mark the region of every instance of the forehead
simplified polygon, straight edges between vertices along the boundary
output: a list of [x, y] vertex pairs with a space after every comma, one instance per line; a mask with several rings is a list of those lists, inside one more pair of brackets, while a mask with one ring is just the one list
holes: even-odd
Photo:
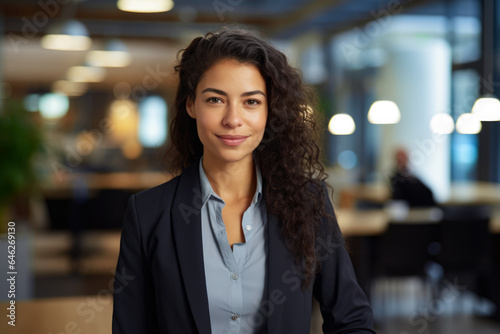
[[203, 75], [198, 83], [197, 90], [203, 89], [209, 87], [221, 89], [225, 88], [232, 90], [244, 89], [253, 90], [258, 89], [264, 91], [266, 87], [264, 78], [262, 76], [259, 70], [254, 64], [245, 62], [243, 63], [236, 60], [222, 60], [211, 66]]

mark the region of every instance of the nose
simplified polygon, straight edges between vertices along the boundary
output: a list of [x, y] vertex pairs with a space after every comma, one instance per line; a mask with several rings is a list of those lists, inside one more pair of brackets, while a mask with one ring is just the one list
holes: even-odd
[[226, 127], [231, 128], [235, 128], [242, 125], [242, 123], [241, 108], [234, 104], [228, 104], [226, 108], [224, 116], [222, 120], [222, 124]]

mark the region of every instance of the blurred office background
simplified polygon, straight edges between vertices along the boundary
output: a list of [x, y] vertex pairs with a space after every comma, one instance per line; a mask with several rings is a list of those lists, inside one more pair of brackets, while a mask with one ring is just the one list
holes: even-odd
[[[320, 104], [312, 111], [322, 118], [324, 160], [340, 226], [348, 243], [358, 279], [373, 305], [378, 333], [500, 333], [500, 103], [496, 98], [500, 92], [500, 2], [492, 0], [221, 0], [213, 1], [191, 0], [0, 0], [0, 236], [2, 271], [7, 269], [7, 222], [16, 222], [17, 328], [1, 324], [9, 333], [110, 333], [112, 282], [119, 248], [120, 228], [129, 195], [164, 182], [170, 177], [163, 172], [159, 151], [167, 139], [170, 110], [177, 86], [173, 68], [177, 52], [197, 36], [229, 24], [256, 30], [273, 41], [303, 73], [305, 82], [315, 88]], [[428, 186], [434, 200], [422, 203], [429, 193], [419, 191], [426, 186], [410, 189], [410, 198], [392, 196], [394, 186], [411, 183], [407, 178]], [[399, 179], [394, 177], [397, 150], [406, 152], [407, 168]], [[316, 307], [311, 333], [320, 333], [321, 317]], [[2, 308], [9, 301], [5, 281], [0, 296]], [[157, 13], [140, 12], [154, 10], [155, 3], [161, 5]]]

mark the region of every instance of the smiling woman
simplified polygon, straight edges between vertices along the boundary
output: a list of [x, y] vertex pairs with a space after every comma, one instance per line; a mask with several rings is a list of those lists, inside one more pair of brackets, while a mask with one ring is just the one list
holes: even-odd
[[118, 287], [114, 295], [113, 333], [266, 333], [307, 334], [311, 328], [312, 297], [318, 300], [324, 320], [324, 333], [373, 333], [371, 324], [372, 312], [367, 300], [357, 283], [324, 182], [325, 174], [319, 158], [315, 117], [308, 109], [312, 101], [298, 71], [290, 66], [285, 56], [267, 41], [252, 33], [238, 30], [223, 30], [197, 38], [182, 52], [177, 70], [180, 78], [171, 127], [171, 139], [166, 155], [169, 172], [179, 175], [167, 183], [131, 196], [123, 228], [117, 272], [125, 272], [135, 278], [125, 287]]
[[205, 169], [222, 168], [221, 164], [225, 164], [229, 162], [246, 164], [252, 166], [253, 152], [260, 143], [264, 135], [267, 117], [266, 85], [264, 79], [255, 65], [231, 60], [224, 60], [210, 67], [198, 84], [195, 101], [188, 99], [186, 108], [189, 115], [196, 120], [198, 135], [204, 147], [204, 157], [203, 162]]

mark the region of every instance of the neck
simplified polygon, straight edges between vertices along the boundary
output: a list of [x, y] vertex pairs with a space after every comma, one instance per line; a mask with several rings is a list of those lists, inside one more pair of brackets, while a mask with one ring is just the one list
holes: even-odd
[[244, 161], [225, 163], [227, 162], [214, 161], [214, 160], [204, 156], [203, 159], [203, 167], [205, 172], [214, 192], [224, 200], [228, 204], [242, 199], [243, 198], [253, 197], [256, 189], [257, 179], [253, 158], [242, 160]]

